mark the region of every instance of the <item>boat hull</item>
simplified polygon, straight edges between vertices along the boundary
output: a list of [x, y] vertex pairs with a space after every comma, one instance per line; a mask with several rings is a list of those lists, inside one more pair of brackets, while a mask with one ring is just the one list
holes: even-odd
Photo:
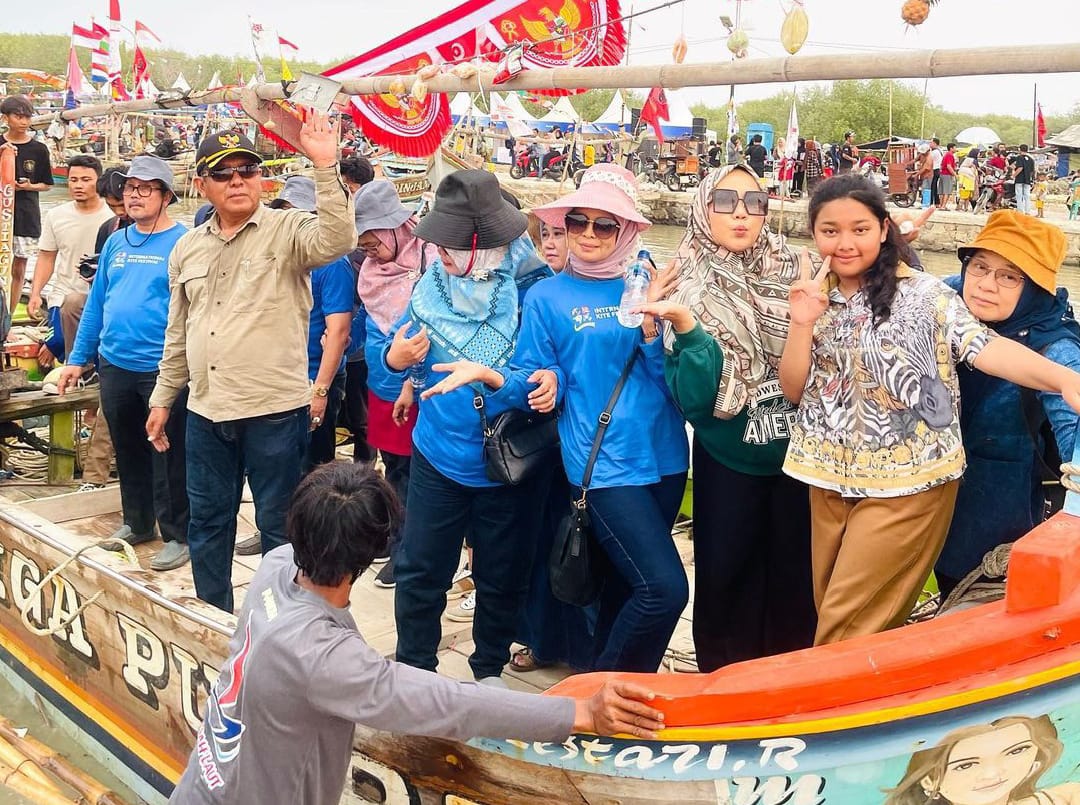
[[[1080, 781], [1080, 606], [1075, 593], [1079, 561], [1046, 569], [1048, 579], [1030, 600], [1014, 595], [1010, 613], [1003, 602], [883, 635], [734, 666], [709, 675], [637, 675], [656, 691], [670, 726], [656, 742], [575, 734], [562, 744], [480, 739], [467, 743], [391, 735], [358, 727], [344, 801], [508, 805], [515, 803], [732, 803], [736, 805], [862, 805], [883, 802], [925, 752], [946, 751], [959, 730], [976, 731], [990, 746], [1011, 728], [1058, 746], [1032, 777], [1039, 790], [1056, 791]], [[87, 505], [67, 496], [21, 505], [0, 503], [0, 663], [87, 734], [125, 771], [124, 780], [150, 802], [164, 802], [186, 765], [203, 712], [205, 697], [224, 661], [235, 619], [167, 586], [161, 576], [130, 566], [119, 556], [92, 547], [38, 593], [36, 583], [89, 541], [56, 523], [70, 507]], [[1067, 557], [1080, 557], [1080, 521], [1060, 515], [1052, 539], [1075, 543]], [[603, 683], [604, 674], [569, 677], [554, 692], [583, 696]], [[89, 495], [95, 505], [116, 507], [116, 488]], [[1057, 605], [1045, 603], [1055, 578], [1065, 599]], [[53, 634], [35, 635], [20, 620], [21, 611], [34, 626]]]

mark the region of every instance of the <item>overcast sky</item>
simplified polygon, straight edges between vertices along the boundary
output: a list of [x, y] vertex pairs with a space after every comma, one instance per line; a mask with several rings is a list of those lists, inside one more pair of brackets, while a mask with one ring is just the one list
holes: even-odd
[[[326, 62], [356, 55], [458, 4], [461, 0], [281, 0], [260, 0], [249, 5], [218, 0], [184, 0], [180, 5], [153, 0], [120, 0], [124, 23], [133, 28], [136, 17], [158, 34], [165, 46], [193, 53], [251, 54], [247, 15], [300, 46], [300, 58]], [[943, 0], [919, 29], [909, 29], [899, 18], [902, 0], [847, 2], [840, 0], [805, 0], [810, 20], [809, 41], [802, 54], [846, 53], [877, 49], [942, 48], [1065, 42], [1076, 39], [1077, 0], [1036, 0], [1011, 6], [1008, 13], [990, 11], [997, 3]], [[1065, 112], [1080, 100], [1080, 75], [972, 77], [930, 80], [929, 100], [954, 111], [1032, 115], [1033, 84], [1037, 81], [1044, 113]], [[734, 17], [736, 0], [686, 0], [681, 4], [635, 18], [629, 55], [633, 64], [670, 63], [672, 43], [682, 29], [690, 45], [686, 62], [727, 60], [726, 33], [718, 18], [722, 13]], [[52, 0], [44, 5], [8, 2], [0, 26], [5, 32], [68, 33], [73, 20], [85, 25], [91, 12], [101, 20], [107, 16], [107, 0]], [[778, 41], [782, 19], [781, 0], [743, 0], [743, 20], [751, 41], [751, 58], [785, 55]], [[690, 105], [699, 100], [719, 105], [726, 102], [727, 88], [686, 88], [683, 95]], [[789, 86], [772, 84], [737, 88], [737, 98], [763, 98]], [[652, 8], [665, 0], [622, 0], [623, 13]], [[922, 90], [922, 80], [912, 84]]]

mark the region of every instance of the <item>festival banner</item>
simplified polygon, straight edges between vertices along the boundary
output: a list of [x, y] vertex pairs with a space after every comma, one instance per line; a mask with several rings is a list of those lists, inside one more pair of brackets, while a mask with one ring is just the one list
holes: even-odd
[[[375, 48], [327, 71], [325, 75], [339, 81], [371, 75], [408, 74], [430, 64], [468, 61], [479, 56], [492, 61], [501, 59], [504, 49], [519, 43], [525, 45], [522, 56], [525, 69], [542, 69], [565, 66], [593, 66], [618, 63], [625, 51], [625, 33], [620, 20], [619, 0], [565, 0], [555, 15], [548, 0], [471, 0]], [[407, 156], [427, 156], [435, 152], [451, 123], [448, 97], [430, 92], [422, 99], [414, 98], [405, 85], [378, 96], [355, 96], [353, 116], [365, 135], [377, 143]], [[550, 94], [568, 94], [557, 89]]]
[[4, 294], [0, 304], [7, 305], [10, 294], [11, 275], [14, 258], [14, 221], [16, 157], [15, 148], [0, 149], [0, 287]]

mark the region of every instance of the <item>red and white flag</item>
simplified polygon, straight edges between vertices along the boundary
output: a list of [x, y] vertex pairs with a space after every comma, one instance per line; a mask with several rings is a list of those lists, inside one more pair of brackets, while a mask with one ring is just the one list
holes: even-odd
[[141, 40], [144, 37], [157, 44], [161, 44], [161, 39], [147, 26], [140, 21], [136, 20], [135, 25], [135, 37], [137, 45]]
[[293, 43], [279, 35], [278, 38], [278, 46], [284, 51], [290, 51], [293, 55], [299, 51], [299, 47]]
[[1045, 139], [1048, 132], [1047, 125], [1041, 107], [1041, 102], [1036, 105], [1036, 121], [1037, 143], [1037, 147], [1041, 148], [1045, 146]]
[[72, 24], [72, 46], [93, 49], [99, 48], [104, 35], [107, 35], [107, 31], [103, 29], [99, 32], [95, 26], [90, 28], [85, 28], [76, 24]]

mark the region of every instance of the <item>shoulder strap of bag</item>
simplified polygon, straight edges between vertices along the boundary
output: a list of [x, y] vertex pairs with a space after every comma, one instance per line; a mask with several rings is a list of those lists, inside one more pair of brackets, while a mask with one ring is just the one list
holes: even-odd
[[483, 433], [485, 437], [490, 436], [488, 421], [486, 415], [484, 397], [478, 392], [474, 392], [473, 405], [479, 415]]
[[583, 492], [581, 502], [584, 502], [585, 494], [590, 484], [595, 464], [598, 458], [602, 441], [611, 419], [611, 414], [634, 365], [638, 354], [638, 346], [636, 345], [626, 363], [604, 409], [598, 419], [597, 431], [593, 441], [591, 451], [583, 474], [582, 483]]

